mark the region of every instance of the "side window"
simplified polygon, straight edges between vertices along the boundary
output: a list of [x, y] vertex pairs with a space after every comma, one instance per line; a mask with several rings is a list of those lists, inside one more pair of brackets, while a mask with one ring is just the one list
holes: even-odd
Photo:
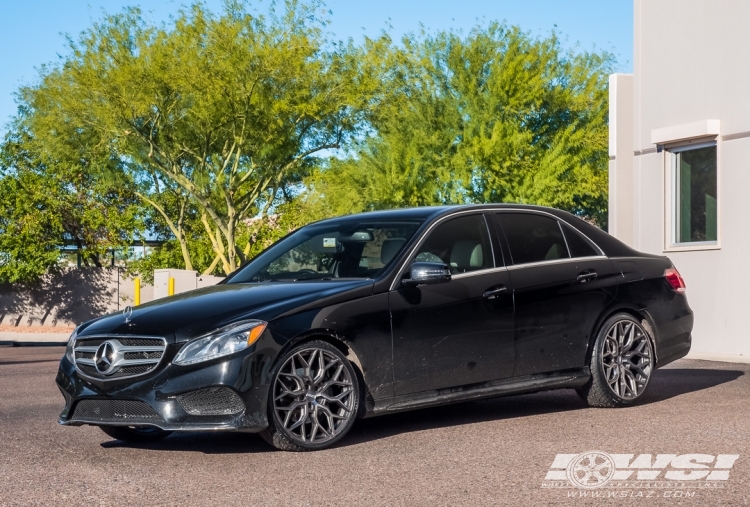
[[479, 214], [450, 219], [441, 224], [431, 232], [427, 239], [419, 248], [413, 261], [441, 262], [450, 266], [452, 273], [456, 274], [494, 267], [488, 231], [483, 215]]
[[580, 257], [598, 256], [600, 254], [592, 244], [584, 237], [570, 226], [566, 224], [562, 224], [565, 237], [571, 256], [575, 258]]
[[496, 215], [509, 245], [512, 259], [514, 264], [521, 264], [569, 258], [568, 250], [561, 230], [557, 220], [541, 215], [529, 213], [498, 213]]

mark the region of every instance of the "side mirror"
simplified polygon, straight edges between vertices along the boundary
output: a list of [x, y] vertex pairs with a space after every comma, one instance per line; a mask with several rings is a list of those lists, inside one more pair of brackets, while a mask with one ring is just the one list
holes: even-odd
[[449, 282], [451, 279], [451, 272], [448, 266], [442, 263], [430, 262], [415, 262], [410, 266], [409, 273], [409, 278], [403, 279], [401, 283], [405, 286], [414, 287], [420, 285], [428, 285]]

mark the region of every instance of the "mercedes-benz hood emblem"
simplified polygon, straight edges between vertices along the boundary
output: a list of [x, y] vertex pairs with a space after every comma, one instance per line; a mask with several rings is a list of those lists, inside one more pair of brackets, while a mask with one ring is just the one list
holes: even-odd
[[131, 306], [127, 306], [123, 311], [123, 315], [125, 319], [125, 323], [129, 323], [133, 312], [133, 310]]

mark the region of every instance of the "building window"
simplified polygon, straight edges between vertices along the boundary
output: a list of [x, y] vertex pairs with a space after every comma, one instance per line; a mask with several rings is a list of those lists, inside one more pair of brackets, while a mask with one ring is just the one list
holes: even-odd
[[695, 244], [717, 244], [718, 236], [717, 232], [718, 224], [717, 212], [718, 208], [717, 197], [717, 148], [715, 142], [711, 142], [670, 149], [673, 161], [673, 193], [672, 206], [673, 226], [672, 243], [676, 245]]

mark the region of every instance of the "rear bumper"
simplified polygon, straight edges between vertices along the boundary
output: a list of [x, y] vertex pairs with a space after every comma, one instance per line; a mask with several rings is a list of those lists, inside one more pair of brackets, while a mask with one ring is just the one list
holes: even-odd
[[689, 353], [692, 342], [692, 332], [694, 320], [694, 315], [688, 304], [684, 294], [676, 294], [672, 300], [648, 307], [647, 313], [654, 327], [654, 338], [656, 350], [656, 367], [659, 368], [685, 356]]
[[61, 359], [56, 382], [65, 400], [65, 406], [58, 420], [59, 424], [70, 426], [90, 425], [109, 426], [152, 426], [169, 431], [205, 431], [238, 430], [257, 433], [267, 427], [268, 366], [271, 362], [269, 355], [252, 350], [229, 358], [188, 367], [178, 367], [168, 363], [153, 374], [136, 379], [100, 381], [82, 376], [66, 358]]

